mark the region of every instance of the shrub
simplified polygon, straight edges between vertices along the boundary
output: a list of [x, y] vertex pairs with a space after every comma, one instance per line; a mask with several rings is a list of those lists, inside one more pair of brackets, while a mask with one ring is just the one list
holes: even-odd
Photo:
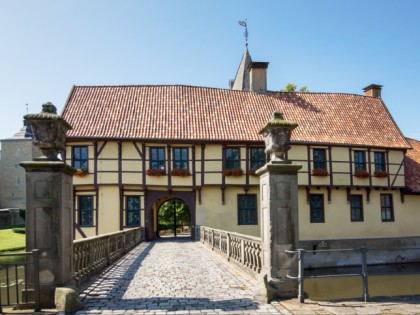
[[12, 231], [13, 233], [22, 234], [26, 234], [26, 228], [13, 228]]
[[26, 210], [25, 209], [19, 209], [19, 215], [25, 222]]

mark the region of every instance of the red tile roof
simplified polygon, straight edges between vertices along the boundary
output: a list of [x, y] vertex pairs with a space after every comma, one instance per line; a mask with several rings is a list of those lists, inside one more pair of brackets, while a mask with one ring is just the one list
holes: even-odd
[[161, 86], [74, 86], [62, 114], [63, 118], [74, 127], [68, 133], [68, 139], [90, 139], [94, 138], [167, 140], [171, 139], [201, 141], [263, 141], [259, 131], [271, 117], [274, 111], [283, 111], [285, 119], [295, 121], [300, 125], [292, 133], [292, 142], [352, 145], [397, 148], [406, 148], [410, 147], [393, 120], [381, 99], [351, 94], [323, 93], [270, 93], [266, 95], [245, 91], [177, 85], [171, 86]]
[[413, 148], [412, 150], [408, 150], [405, 159], [405, 176], [406, 186], [407, 190], [412, 191], [410, 192], [420, 193], [420, 141], [415, 140], [407, 138], [408, 142], [410, 143]]

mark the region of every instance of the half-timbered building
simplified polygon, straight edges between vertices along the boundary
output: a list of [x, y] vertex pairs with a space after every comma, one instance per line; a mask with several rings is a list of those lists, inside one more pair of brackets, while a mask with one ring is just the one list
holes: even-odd
[[189, 206], [192, 228], [200, 225], [257, 236], [260, 232], [259, 221], [259, 180], [254, 171], [266, 163], [263, 140], [259, 132], [275, 111], [283, 112], [285, 118], [298, 124], [292, 135], [292, 146], [287, 158], [303, 166], [298, 175], [299, 195], [299, 239], [311, 249], [325, 243], [350, 241], [358, 244], [367, 240], [373, 242], [398, 239], [403, 242], [414, 242], [418, 241], [419, 201], [419, 145], [417, 141], [405, 138], [394, 121], [381, 97], [381, 85], [371, 85], [365, 88], [365, 94], [297, 92], [267, 92], [266, 76], [267, 62], [253, 62], [247, 50], [229, 89], [177, 85], [73, 86], [62, 113], [63, 118], [74, 128], [67, 133], [66, 161], [81, 171], [74, 178], [74, 209], [76, 237], [80, 238], [115, 231], [134, 226], [144, 226], [148, 240], [157, 236], [157, 213], [164, 202], [175, 198], [183, 200]]

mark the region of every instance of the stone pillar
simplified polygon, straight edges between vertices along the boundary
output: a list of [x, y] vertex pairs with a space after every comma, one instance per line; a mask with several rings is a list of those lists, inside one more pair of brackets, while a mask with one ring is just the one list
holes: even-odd
[[288, 274], [296, 275], [297, 267], [297, 260], [289, 254], [285, 253], [286, 250], [296, 250], [298, 243], [298, 196], [297, 173], [302, 166], [294, 164], [286, 159], [286, 154], [290, 147], [290, 141], [291, 131], [298, 125], [292, 122], [284, 121], [281, 113], [275, 113], [273, 117], [261, 131], [265, 138], [266, 146], [265, 152], [270, 155], [270, 162], [255, 172], [260, 176], [261, 233], [262, 247], [262, 257], [263, 267], [261, 272], [263, 283], [256, 291], [255, 299], [262, 302], [268, 302], [277, 297], [288, 297], [297, 296], [297, 281], [286, 278]]
[[[73, 205], [72, 196], [72, 177], [74, 170], [71, 166], [67, 165], [58, 158], [58, 153], [63, 152], [65, 148], [65, 132], [71, 128], [56, 112], [54, 105], [48, 103], [43, 105], [43, 113], [26, 115], [25, 119], [31, 122], [35, 137], [34, 144], [40, 147], [43, 155], [31, 161], [21, 162], [20, 165], [26, 169], [27, 202], [26, 209], [26, 252], [35, 249], [39, 249], [39, 275], [41, 291], [41, 307], [54, 307], [54, 293], [56, 287], [63, 286], [70, 283], [74, 272], [73, 265], [73, 218], [72, 209]], [[33, 285], [33, 276], [32, 271], [28, 270], [29, 285]]]

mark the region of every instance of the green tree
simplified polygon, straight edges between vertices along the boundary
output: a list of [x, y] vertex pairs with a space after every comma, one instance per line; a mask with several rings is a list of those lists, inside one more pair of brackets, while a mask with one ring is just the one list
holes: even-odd
[[297, 86], [296, 85], [292, 83], [288, 83], [285, 87], [285, 88], [279, 91], [284, 92], [295, 92], [297, 88]]
[[[280, 92], [295, 92], [297, 91], [297, 87], [296, 85], [292, 83], [288, 83]], [[307, 86], [302, 86], [299, 90], [299, 92], [309, 92], [309, 88], [308, 90]]]
[[175, 208], [176, 220], [177, 226], [182, 226], [189, 225], [191, 220], [189, 208], [183, 201], [178, 199], [173, 199], [175, 200], [170, 200], [165, 202], [160, 208], [158, 214], [158, 224], [160, 230], [173, 228], [174, 224], [174, 210]]

